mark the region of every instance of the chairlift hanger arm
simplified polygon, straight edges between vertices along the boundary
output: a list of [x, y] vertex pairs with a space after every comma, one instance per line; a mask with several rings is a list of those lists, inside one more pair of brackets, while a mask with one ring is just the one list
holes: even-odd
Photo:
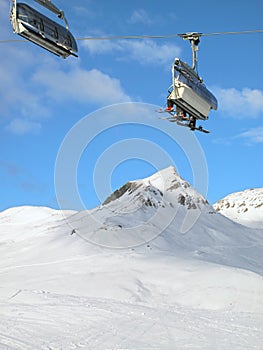
[[68, 30], [68, 22], [66, 18], [65, 17], [64, 12], [56, 7], [51, 1], [52, 0], [35, 0], [35, 2], [39, 3], [41, 5], [57, 15], [59, 18], [65, 21], [66, 27]]
[[197, 70], [197, 56], [198, 46], [200, 42], [200, 36], [204, 35], [202, 33], [192, 32], [193, 33], [178, 34], [178, 36], [179, 36], [185, 40], [189, 40], [191, 44], [192, 52], [192, 68], [193, 70]]

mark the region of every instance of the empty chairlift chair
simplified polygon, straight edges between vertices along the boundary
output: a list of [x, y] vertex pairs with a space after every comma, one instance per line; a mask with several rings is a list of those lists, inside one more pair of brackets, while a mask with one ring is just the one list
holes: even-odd
[[64, 16], [64, 13], [58, 9], [48, 0], [34, 0], [51, 11], [57, 14], [60, 19], [64, 19], [66, 26], [66, 28], [52, 20], [28, 5], [24, 3], [18, 3], [14, 0], [10, 16], [11, 22], [14, 32], [32, 42], [60, 57], [65, 58], [71, 55], [77, 57], [78, 48], [75, 39], [68, 29], [68, 24]]

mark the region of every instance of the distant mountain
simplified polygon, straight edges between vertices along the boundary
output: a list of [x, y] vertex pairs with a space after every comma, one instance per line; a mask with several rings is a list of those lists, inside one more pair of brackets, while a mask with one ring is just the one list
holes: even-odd
[[72, 226], [82, 237], [95, 243], [104, 246], [119, 248], [133, 247], [150, 241], [163, 234], [166, 229], [170, 228], [173, 232], [184, 233], [188, 231], [198, 219], [202, 213], [206, 213], [215, 214], [214, 210], [209, 204], [204, 197], [191, 187], [189, 183], [183, 180], [172, 166], [156, 173], [148, 178], [129, 182], [117, 190], [105, 200], [101, 206], [91, 211], [84, 211], [72, 216], [69, 220]]
[[213, 206], [215, 210], [219, 212], [232, 220], [247, 226], [257, 228], [263, 228], [263, 188], [257, 188], [255, 189], [251, 189], [245, 190], [241, 192], [237, 192], [229, 195], [219, 201]]
[[66, 215], [72, 215], [75, 211], [59, 211], [49, 208], [45, 207], [31, 206], [19, 206], [21, 207], [16, 207], [5, 210], [4, 212], [0, 213], [0, 219], [1, 224], [8, 223], [17, 224], [21, 224], [25, 225], [28, 223], [41, 222], [45, 222], [51, 218], [51, 217], [62, 218]]
[[[102, 247], [115, 248], [129, 248], [138, 249], [147, 245], [152, 249], [156, 251], [185, 256], [217, 263], [250, 269], [254, 271], [263, 271], [263, 261], [260, 257], [256, 264], [251, 258], [259, 248], [263, 237], [259, 230], [252, 231], [232, 221], [220, 214], [187, 182], [181, 178], [172, 166], [156, 173], [148, 178], [129, 182], [116, 191], [104, 201], [102, 205], [90, 211], [83, 211], [70, 216], [67, 221], [77, 235], [88, 242]], [[252, 238], [254, 242], [259, 240], [259, 245], [254, 247], [253, 251], [247, 250], [244, 254], [239, 251], [250, 244]]]

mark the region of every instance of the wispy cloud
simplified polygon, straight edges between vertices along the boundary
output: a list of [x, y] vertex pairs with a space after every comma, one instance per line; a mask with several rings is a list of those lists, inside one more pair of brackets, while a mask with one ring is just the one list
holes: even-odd
[[229, 116], [235, 117], [240, 119], [249, 117], [252, 118], [256, 118], [263, 113], [263, 91], [258, 89], [244, 88], [242, 90], [238, 90], [234, 88], [230, 88], [226, 89], [215, 87], [213, 91], [217, 97], [219, 102], [219, 109]]
[[130, 98], [124, 91], [119, 80], [108, 75], [96, 69], [88, 70], [84, 69], [77, 65], [66, 70], [57, 67], [46, 69], [44, 67], [36, 72], [32, 78], [35, 83], [43, 88], [44, 94], [54, 101], [64, 101], [70, 98], [72, 102], [75, 101], [83, 103], [91, 102], [104, 105], [109, 103], [126, 102], [130, 101]]
[[[69, 99], [73, 102], [87, 103], [91, 102], [95, 104], [103, 105], [111, 103], [124, 102], [130, 101], [130, 97], [125, 92], [119, 80], [96, 69], [86, 69], [81, 66], [81, 61], [70, 59], [66, 60], [61, 60], [47, 53], [42, 49], [27, 41], [26, 43], [4, 44], [4, 54], [0, 58], [0, 115], [5, 124], [4, 130], [19, 135], [25, 135], [31, 133], [36, 133], [40, 131], [43, 123], [48, 117], [52, 116], [53, 110], [58, 107], [57, 102], [63, 102]], [[8, 4], [5, 0], [0, 0], [0, 5], [1, 13], [6, 13], [6, 18], [1, 18], [0, 25], [0, 31], [5, 38], [17, 38], [12, 33], [9, 17], [9, 9]]]
[[[36, 133], [40, 131], [43, 123], [52, 115], [54, 107], [57, 107], [57, 102], [69, 99], [73, 102], [89, 103], [90, 102], [101, 105], [120, 102], [126, 102], [130, 101], [130, 97], [126, 94], [119, 80], [96, 69], [88, 70], [81, 67], [80, 61], [74, 60], [70, 60], [66, 61], [57, 59], [45, 53], [42, 49], [35, 47], [30, 43], [20, 43], [15, 45], [11, 44], [5, 47], [5, 55], [1, 55], [0, 60], [0, 113], [2, 121], [5, 123], [3, 130], [19, 135], [25, 135], [31, 133]], [[29, 51], [27, 46], [31, 46]]]
[[213, 141], [214, 143], [227, 145], [229, 146], [238, 141], [236, 140], [240, 140], [247, 145], [251, 145], [263, 143], [263, 125], [262, 127], [252, 128], [246, 130], [236, 135], [228, 137], [219, 138], [215, 138]]
[[243, 132], [236, 136], [236, 138], [241, 138], [246, 140], [247, 142], [255, 144], [262, 143], [263, 143], [263, 127], [259, 127], [257, 128], [252, 128], [244, 132]]
[[[5, 129], [13, 133], [22, 135], [28, 133], [35, 132], [41, 128], [41, 122], [45, 120], [50, 114], [47, 103], [43, 102], [41, 94], [36, 93], [37, 87], [33, 85], [30, 80], [31, 75], [28, 71], [28, 67], [26, 63], [20, 60], [20, 65], [15, 64], [15, 60], [9, 49], [8, 55], [9, 61], [1, 59], [0, 68], [0, 77], [1, 81], [0, 88], [0, 107], [2, 118], [4, 117], [8, 124]], [[18, 67], [22, 70], [19, 72]]]
[[[57, 102], [63, 102], [70, 99], [72, 103], [92, 103], [100, 105], [122, 102], [129, 102], [130, 98], [125, 92], [119, 80], [108, 75], [96, 69], [88, 70], [83, 68], [77, 63], [74, 65], [58, 63], [51, 58], [44, 62], [40, 60], [34, 71], [27, 71], [26, 65], [21, 65], [21, 73], [19, 74], [11, 70], [10, 74], [0, 67], [0, 77], [3, 83], [0, 87], [0, 104], [1, 114], [4, 114], [7, 122], [5, 129], [17, 135], [22, 135], [39, 132], [44, 121], [52, 115], [52, 109]], [[27, 79], [23, 80], [23, 74], [27, 74]]]
[[16, 118], [12, 120], [11, 120], [9, 124], [6, 127], [7, 130], [13, 133], [18, 135], [22, 135], [30, 133], [37, 133], [41, 128], [41, 123], [26, 119], [22, 118]]
[[51, 65], [42, 64], [35, 71], [28, 74], [28, 81], [23, 83], [14, 77], [9, 77], [8, 83], [11, 90], [2, 88], [2, 92], [0, 100], [1, 104], [1, 109], [4, 109], [9, 116], [5, 130], [17, 135], [35, 134], [41, 130], [42, 124], [52, 113], [52, 108], [57, 102], [61, 103], [70, 99], [71, 103], [77, 102], [86, 104], [91, 102], [99, 105], [103, 105], [121, 102], [129, 102], [130, 98], [123, 89], [119, 80], [108, 75], [96, 69], [86, 70], [77, 65], [73, 67], [65, 65], [66, 69], [60, 65]]
[[141, 23], [147, 25], [149, 25], [153, 23], [153, 21], [146, 11], [143, 9], [137, 9], [139, 10], [134, 10], [134, 11], [131, 16], [129, 20], [130, 23], [134, 24]]
[[132, 59], [137, 61], [143, 64], [160, 64], [164, 65], [168, 64], [170, 65], [175, 56], [180, 56], [181, 50], [178, 46], [171, 44], [163, 43], [165, 44], [159, 44], [152, 40], [136, 41], [138, 40], [130, 42], [126, 42], [127, 48], [130, 54], [129, 55]]
[[164, 43], [160, 44], [153, 40], [149, 39], [147, 40], [130, 40], [108, 41], [103, 42], [99, 41], [84, 41], [82, 44], [85, 49], [91, 54], [110, 54], [115, 55], [119, 58], [117, 59], [125, 61], [128, 60], [132, 60], [138, 62], [143, 65], [148, 64], [159, 64], [165, 65], [171, 63], [175, 56], [180, 56], [181, 49], [178, 45]]
[[[0, 44], [4, 54], [0, 55], [0, 108], [1, 118], [6, 124], [4, 129], [17, 135], [22, 135], [40, 130], [42, 121], [46, 119], [50, 114], [46, 103], [43, 103], [41, 95], [37, 93], [38, 89], [30, 82], [32, 68], [37, 69], [41, 60], [41, 55], [42, 51], [38, 53], [36, 50], [27, 50], [34, 44], [20, 42], [22, 43], [12, 43]], [[9, 19], [9, 7], [6, 1], [0, 0], [0, 9], [2, 14], [7, 14], [1, 18], [0, 25], [0, 31], [2, 39], [20, 39], [12, 34], [11, 25]]]
[[84, 18], [92, 18], [95, 14], [93, 10], [92, 11], [91, 6], [87, 6], [89, 5], [87, 0], [82, 4], [84, 5], [77, 5], [73, 6], [73, 10], [77, 17], [79, 18], [81, 15]]

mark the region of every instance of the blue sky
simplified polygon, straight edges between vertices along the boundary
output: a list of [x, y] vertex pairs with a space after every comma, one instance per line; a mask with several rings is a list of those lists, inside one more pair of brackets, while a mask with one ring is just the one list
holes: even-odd
[[[182, 177], [206, 195], [211, 205], [227, 194], [249, 188], [262, 187], [263, 119], [263, 72], [262, 68], [263, 34], [210, 36], [201, 38], [199, 57], [199, 72], [207, 86], [218, 98], [219, 110], [211, 112], [209, 120], [201, 124], [212, 132], [208, 135], [195, 133], [159, 119], [154, 106], [164, 107], [168, 87], [171, 83], [170, 69], [174, 58], [178, 57], [190, 63], [191, 59], [190, 44], [177, 37], [168, 39], [97, 41], [78, 41], [79, 58], [61, 59], [28, 42], [0, 43], [0, 120], [1, 144], [0, 175], [1, 191], [0, 210], [19, 205], [40, 205], [58, 208], [54, 178], [56, 163], [68, 135], [79, 126], [83, 133], [72, 142], [72, 154], [80, 136], [83, 141], [75, 172], [78, 191], [86, 209], [95, 207], [112, 191], [131, 180], [148, 176], [160, 168], [174, 165]], [[263, 4], [261, 0], [243, 1], [233, 0], [212, 2], [207, 0], [194, 1], [190, 0], [183, 4], [171, 6], [171, 1], [119, 1], [57, 0], [55, 4], [64, 10], [74, 37], [122, 35], [162, 35], [195, 31], [205, 33], [262, 29]], [[12, 31], [9, 19], [9, 1], [0, 0], [0, 40], [19, 39]], [[202, 170], [207, 184], [207, 191], [198, 183]], [[69, 209], [80, 209], [68, 200], [67, 204]], [[130, 102], [135, 102], [132, 113], [127, 106]], [[38, 8], [37, 4], [32, 0], [27, 3]], [[85, 125], [88, 130], [82, 129], [81, 120]], [[197, 151], [193, 155], [191, 147]], [[117, 112], [112, 105], [118, 106]], [[64, 165], [66, 170], [70, 163]]]

